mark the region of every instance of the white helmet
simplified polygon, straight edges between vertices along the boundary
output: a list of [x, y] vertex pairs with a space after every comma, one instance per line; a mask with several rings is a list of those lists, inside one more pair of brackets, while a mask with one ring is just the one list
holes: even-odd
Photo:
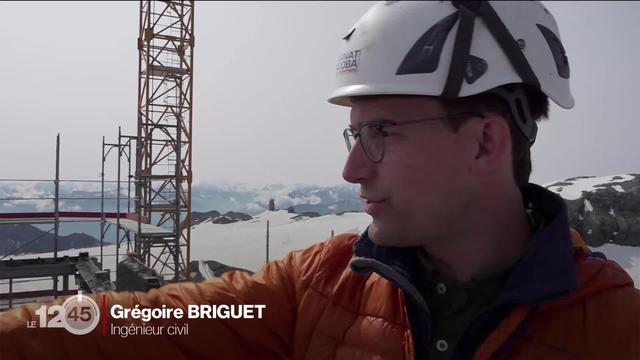
[[538, 127], [530, 116], [524, 92], [508, 93], [495, 87], [515, 83], [527, 84], [539, 90], [564, 109], [572, 108], [574, 103], [569, 84], [569, 65], [555, 19], [539, 1], [387, 1], [377, 3], [357, 22], [343, 39], [346, 48], [338, 58], [336, 87], [328, 101], [334, 104], [351, 106], [351, 96], [395, 94], [441, 96], [450, 98], [470, 96], [491, 90], [503, 96], [509, 104], [516, 123], [533, 144]]

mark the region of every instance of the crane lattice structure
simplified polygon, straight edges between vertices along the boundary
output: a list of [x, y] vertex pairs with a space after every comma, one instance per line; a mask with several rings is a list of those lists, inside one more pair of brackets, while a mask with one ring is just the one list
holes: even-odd
[[149, 223], [171, 231], [171, 235], [145, 234], [142, 230], [142, 221], [137, 222], [139, 227], [135, 241], [135, 251], [143, 258], [147, 265], [157, 270], [161, 275], [178, 280], [188, 276], [187, 268], [190, 258], [191, 196], [192, 168], [192, 108], [194, 29], [194, 1], [140, 1], [140, 21], [138, 45], [139, 56], [138, 109], [136, 148], [136, 168], [135, 172], [136, 210], [139, 219], [146, 219]]

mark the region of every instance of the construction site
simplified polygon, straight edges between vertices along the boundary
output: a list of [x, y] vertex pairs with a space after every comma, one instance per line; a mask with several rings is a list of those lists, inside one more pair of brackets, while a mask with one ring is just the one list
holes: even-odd
[[640, 178], [635, 104], [640, 72], [636, 72], [639, 2], [465, 1], [215, 2], [140, 0], [133, 2], [0, 2], [0, 37], [5, 51], [0, 59], [0, 121], [0, 359], [122, 359], [155, 357], [180, 359], [640, 359]]
[[[12, 255], [21, 249], [17, 248], [2, 257], [0, 264], [0, 284], [9, 290], [0, 293], [0, 311], [22, 304], [82, 292], [86, 293], [113, 290], [148, 290], [168, 282], [189, 281], [191, 211], [193, 104], [194, 1], [141, 1], [139, 8], [137, 114], [136, 132], [124, 134], [119, 127], [117, 138], [109, 140], [102, 138], [102, 148], [100, 180], [69, 179], [60, 173], [60, 134], [56, 137], [55, 158], [55, 172], [50, 179], [4, 178], [0, 182], [13, 183], [50, 182], [54, 189], [54, 197], [5, 197], [1, 201], [20, 201], [43, 200], [53, 203], [53, 212], [0, 212], [0, 227], [15, 224], [37, 224], [49, 228], [46, 232], [53, 234], [53, 256], [13, 259]], [[92, 223], [100, 228], [100, 256], [91, 256], [80, 250], [76, 256], [58, 256], [59, 228], [63, 224], [81, 222]], [[59, 195], [59, 188], [66, 183], [100, 183], [101, 198], [73, 198], [77, 200], [90, 200], [97, 205], [94, 211], [68, 211], [60, 209], [60, 202], [70, 199]], [[13, 291], [16, 284], [44, 280], [50, 283], [49, 289], [26, 291]], [[115, 254], [106, 254], [102, 251], [107, 234], [115, 233], [115, 240], [106, 240], [117, 245]], [[103, 266], [105, 256], [116, 257], [116, 268], [108, 269]], [[111, 161], [117, 164], [115, 173], [105, 174], [105, 164]], [[105, 209], [105, 202], [115, 203], [115, 211]], [[39, 241], [40, 236], [33, 239], [30, 243]]]

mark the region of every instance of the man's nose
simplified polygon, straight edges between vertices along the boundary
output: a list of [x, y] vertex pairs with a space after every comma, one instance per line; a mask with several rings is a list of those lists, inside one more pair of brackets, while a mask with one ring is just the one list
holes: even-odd
[[369, 160], [364, 152], [360, 143], [356, 142], [349, 153], [343, 169], [343, 177], [347, 182], [354, 183], [362, 183], [374, 177], [376, 170], [376, 164]]

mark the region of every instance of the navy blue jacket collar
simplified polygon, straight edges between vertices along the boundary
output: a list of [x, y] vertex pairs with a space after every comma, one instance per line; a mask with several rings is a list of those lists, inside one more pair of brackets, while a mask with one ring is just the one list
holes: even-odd
[[[557, 298], [572, 292], [578, 288], [578, 281], [573, 260], [573, 249], [568, 222], [565, 203], [558, 195], [540, 186], [533, 184], [529, 184], [522, 189], [523, 198], [526, 204], [542, 215], [546, 220], [544, 226], [537, 231], [529, 242], [526, 253], [516, 264], [496, 301], [497, 304], [538, 304], [550, 299]], [[415, 283], [421, 268], [418, 263], [415, 248], [408, 248], [388, 247], [376, 245], [369, 238], [366, 230], [354, 244], [354, 253], [356, 257], [375, 259], [391, 267], [411, 282]]]

